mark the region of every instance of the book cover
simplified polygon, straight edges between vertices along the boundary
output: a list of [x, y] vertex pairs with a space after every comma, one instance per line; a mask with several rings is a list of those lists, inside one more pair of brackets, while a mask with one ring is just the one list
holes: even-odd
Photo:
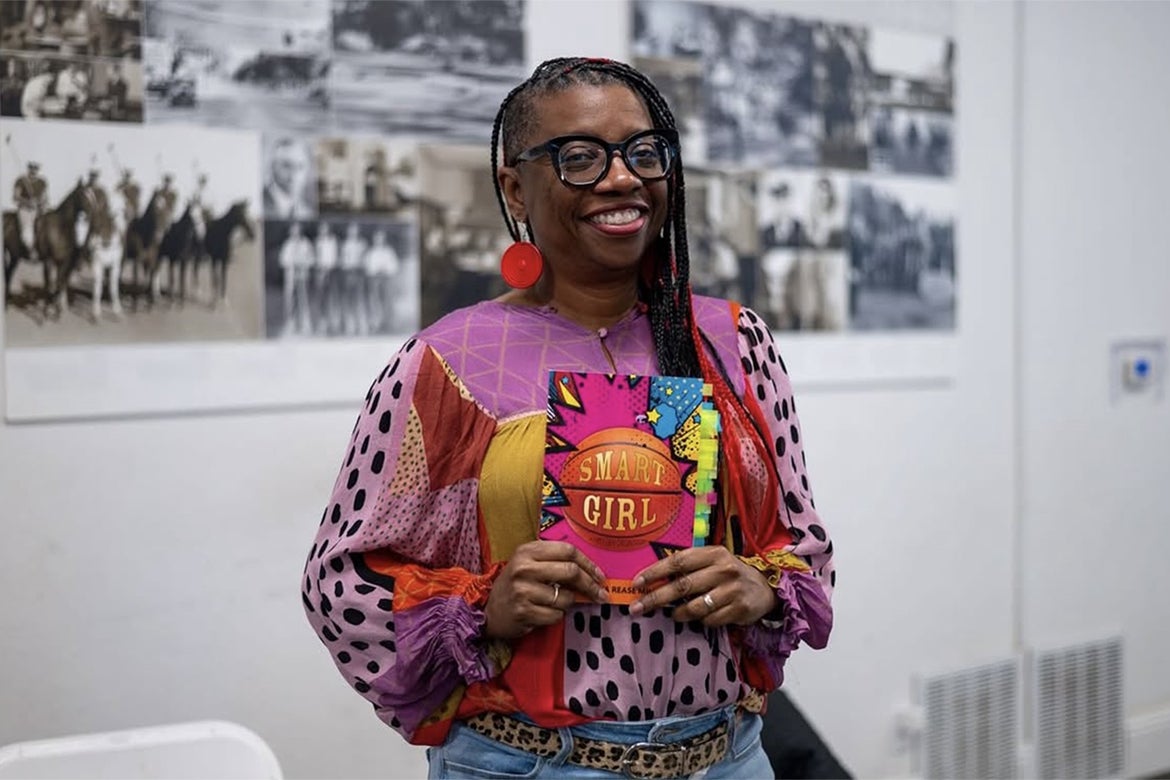
[[608, 579], [611, 603], [628, 605], [641, 594], [631, 585], [635, 575], [650, 564], [681, 549], [703, 544], [708, 534], [718, 448], [718, 415], [710, 401], [710, 388], [701, 378], [604, 374], [550, 371], [540, 539], [571, 542], [602, 568]]

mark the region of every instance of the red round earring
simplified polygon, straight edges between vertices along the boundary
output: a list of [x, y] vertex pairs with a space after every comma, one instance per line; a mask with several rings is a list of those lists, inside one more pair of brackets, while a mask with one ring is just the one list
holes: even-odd
[[516, 241], [504, 251], [500, 263], [501, 275], [509, 286], [516, 289], [524, 289], [534, 286], [543, 272], [543, 257], [539, 249], [535, 244], [525, 241]]

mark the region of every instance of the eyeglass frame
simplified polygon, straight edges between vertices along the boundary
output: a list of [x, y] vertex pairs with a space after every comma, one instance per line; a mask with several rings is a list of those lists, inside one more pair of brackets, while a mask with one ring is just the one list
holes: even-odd
[[[634, 133], [620, 142], [612, 143], [598, 137], [585, 134], [573, 134], [555, 137], [532, 147], [518, 154], [513, 164], [536, 161], [541, 156], [547, 154], [551, 164], [560, 181], [566, 186], [583, 189], [592, 187], [607, 177], [610, 171], [615, 151], [619, 153], [626, 168], [644, 183], [660, 181], [669, 177], [674, 169], [680, 153], [678, 131], [668, 128], [652, 128]], [[596, 144], [606, 151], [604, 166], [598, 176], [589, 183], [578, 183], [567, 181], [561, 169], [559, 157], [560, 147], [574, 141], [588, 141]], [[626, 147], [636, 140], [648, 135], [658, 135], [666, 138], [671, 156], [661, 176], [644, 176], [638, 172], [626, 156]]]

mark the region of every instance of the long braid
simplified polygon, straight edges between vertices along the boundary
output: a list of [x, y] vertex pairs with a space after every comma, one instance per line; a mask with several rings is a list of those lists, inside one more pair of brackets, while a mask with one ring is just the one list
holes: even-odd
[[[711, 360], [694, 316], [690, 283], [684, 172], [680, 157], [668, 183], [667, 218], [656, 243], [652, 277], [642, 284], [640, 292], [648, 308], [652, 335], [661, 375], [700, 376], [713, 387], [713, 401], [722, 418], [726, 444], [720, 450], [727, 463], [728, 487], [741, 513], [749, 513], [760, 521], [741, 523], [749, 552], [762, 552], [767, 534], [758, 537], [753, 530], [771, 528], [778, 518], [778, 498], [782, 485], [765, 439], [743, 400], [737, 396], [725, 372]], [[632, 90], [645, 102], [653, 127], [677, 129], [675, 117], [658, 89], [645, 75], [624, 63], [605, 59], [574, 57], [550, 59], [538, 66], [527, 80], [511, 90], [502, 102], [493, 125], [491, 158], [493, 183], [499, 204], [512, 238], [519, 241], [519, 225], [507, 209], [497, 176], [501, 151], [506, 165], [513, 165], [535, 126], [535, 102], [540, 98], [577, 85], [621, 84]], [[764, 463], [769, 484], [762, 491], [749, 489], [744, 444]], [[691, 338], [679, 338], [685, 332]]]

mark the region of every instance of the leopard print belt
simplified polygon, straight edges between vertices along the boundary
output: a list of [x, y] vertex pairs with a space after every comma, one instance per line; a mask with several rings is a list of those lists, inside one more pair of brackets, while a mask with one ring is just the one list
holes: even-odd
[[[642, 742], [627, 744], [580, 737], [573, 737], [573, 746], [567, 762], [575, 765], [617, 773], [633, 778], [676, 778], [690, 775], [717, 763], [726, 755], [730, 745], [729, 724], [724, 721], [704, 733], [673, 743]], [[561, 751], [562, 743], [559, 731], [533, 725], [504, 714], [487, 712], [474, 716], [464, 722], [467, 727], [497, 742], [542, 757], [553, 757]]]

